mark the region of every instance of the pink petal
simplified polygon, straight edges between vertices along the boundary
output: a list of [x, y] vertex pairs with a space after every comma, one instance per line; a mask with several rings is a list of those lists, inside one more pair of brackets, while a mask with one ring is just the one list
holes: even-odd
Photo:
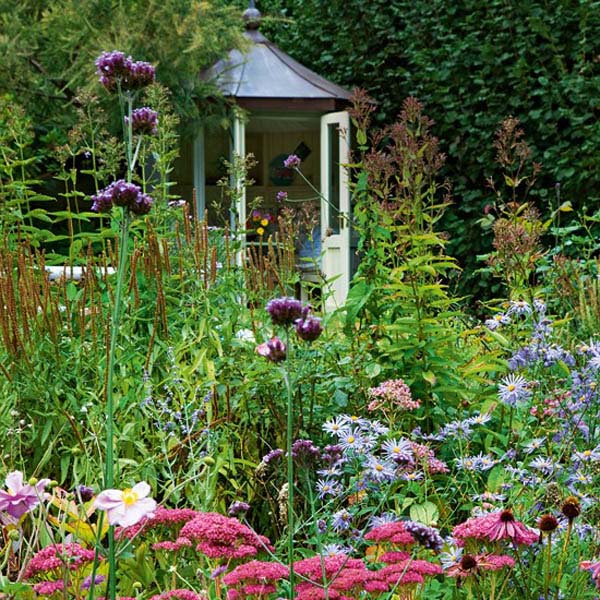
[[150, 486], [146, 482], [142, 481], [133, 486], [132, 492], [136, 493], [139, 499], [144, 498], [150, 494], [151, 490]]
[[15, 471], [10, 473], [6, 476], [5, 483], [8, 489], [14, 493], [18, 493], [22, 489], [23, 485], [23, 473], [19, 471]]

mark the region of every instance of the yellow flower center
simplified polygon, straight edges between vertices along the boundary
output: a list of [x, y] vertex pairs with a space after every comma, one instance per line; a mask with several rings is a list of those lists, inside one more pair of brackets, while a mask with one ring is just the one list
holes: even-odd
[[258, 227], [257, 230], [256, 229], [258, 235], [263, 235], [264, 233], [264, 229], [262, 227]]
[[123, 502], [126, 506], [130, 506], [134, 504], [138, 501], [139, 497], [137, 493], [132, 490], [133, 489], [128, 488], [123, 491], [123, 495], [122, 498]]
[[351, 444], [355, 442], [355, 437], [353, 436], [349, 436], [347, 440], [347, 442]]
[[514, 384], [509, 384], [507, 387], [508, 391], [512, 392], [513, 391], [517, 388], [516, 387]]
[[398, 446], [394, 446], [392, 449], [392, 453], [399, 454], [401, 451], [399, 447]]
[[381, 471], [383, 470], [383, 466], [381, 464], [377, 464], [375, 468], [377, 471]]

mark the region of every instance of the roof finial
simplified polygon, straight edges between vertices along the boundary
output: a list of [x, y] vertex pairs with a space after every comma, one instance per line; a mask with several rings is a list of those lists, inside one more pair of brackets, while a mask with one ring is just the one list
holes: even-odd
[[255, 0], [249, 0], [249, 6], [243, 14], [242, 18], [244, 20], [246, 29], [255, 30], [259, 28], [262, 15], [255, 5]]

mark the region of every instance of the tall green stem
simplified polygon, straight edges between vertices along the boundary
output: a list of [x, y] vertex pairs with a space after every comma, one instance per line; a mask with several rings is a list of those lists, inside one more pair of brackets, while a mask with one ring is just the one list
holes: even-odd
[[[114, 484], [114, 468], [115, 464], [114, 445], [114, 413], [113, 382], [116, 345], [120, 325], [122, 297], [127, 268], [129, 221], [129, 217], [126, 208], [122, 208], [121, 223], [121, 233], [119, 249], [119, 261], [117, 277], [117, 283], [111, 320], [111, 329], [106, 381], [106, 459], [104, 479], [104, 489], [111, 489]], [[108, 557], [109, 561], [108, 590], [107, 597], [111, 600], [115, 600], [116, 594], [116, 571], [115, 550], [114, 527], [110, 526], [108, 533]]]
[[[288, 534], [288, 551], [289, 585], [290, 583], [289, 596], [290, 600], [294, 599], [294, 571], [293, 567], [294, 535], [294, 475], [292, 449], [293, 427], [293, 401], [291, 384], [288, 373], [286, 368], [284, 368], [284, 377], [287, 393], [287, 429], [286, 433], [287, 437], [287, 476], [288, 496], [287, 500]], [[289, 351], [289, 342], [288, 344], [288, 353]]]

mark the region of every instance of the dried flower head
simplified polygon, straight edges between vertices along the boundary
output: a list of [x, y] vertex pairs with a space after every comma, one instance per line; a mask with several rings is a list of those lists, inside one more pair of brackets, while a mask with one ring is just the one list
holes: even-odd
[[562, 514], [570, 521], [574, 520], [574, 519], [580, 515], [581, 511], [581, 507], [580, 502], [578, 498], [574, 496], [568, 496], [563, 503], [561, 510]]
[[538, 527], [541, 532], [545, 533], [549, 533], [555, 530], [558, 526], [558, 520], [552, 514], [546, 514], [541, 516], [538, 523]]

